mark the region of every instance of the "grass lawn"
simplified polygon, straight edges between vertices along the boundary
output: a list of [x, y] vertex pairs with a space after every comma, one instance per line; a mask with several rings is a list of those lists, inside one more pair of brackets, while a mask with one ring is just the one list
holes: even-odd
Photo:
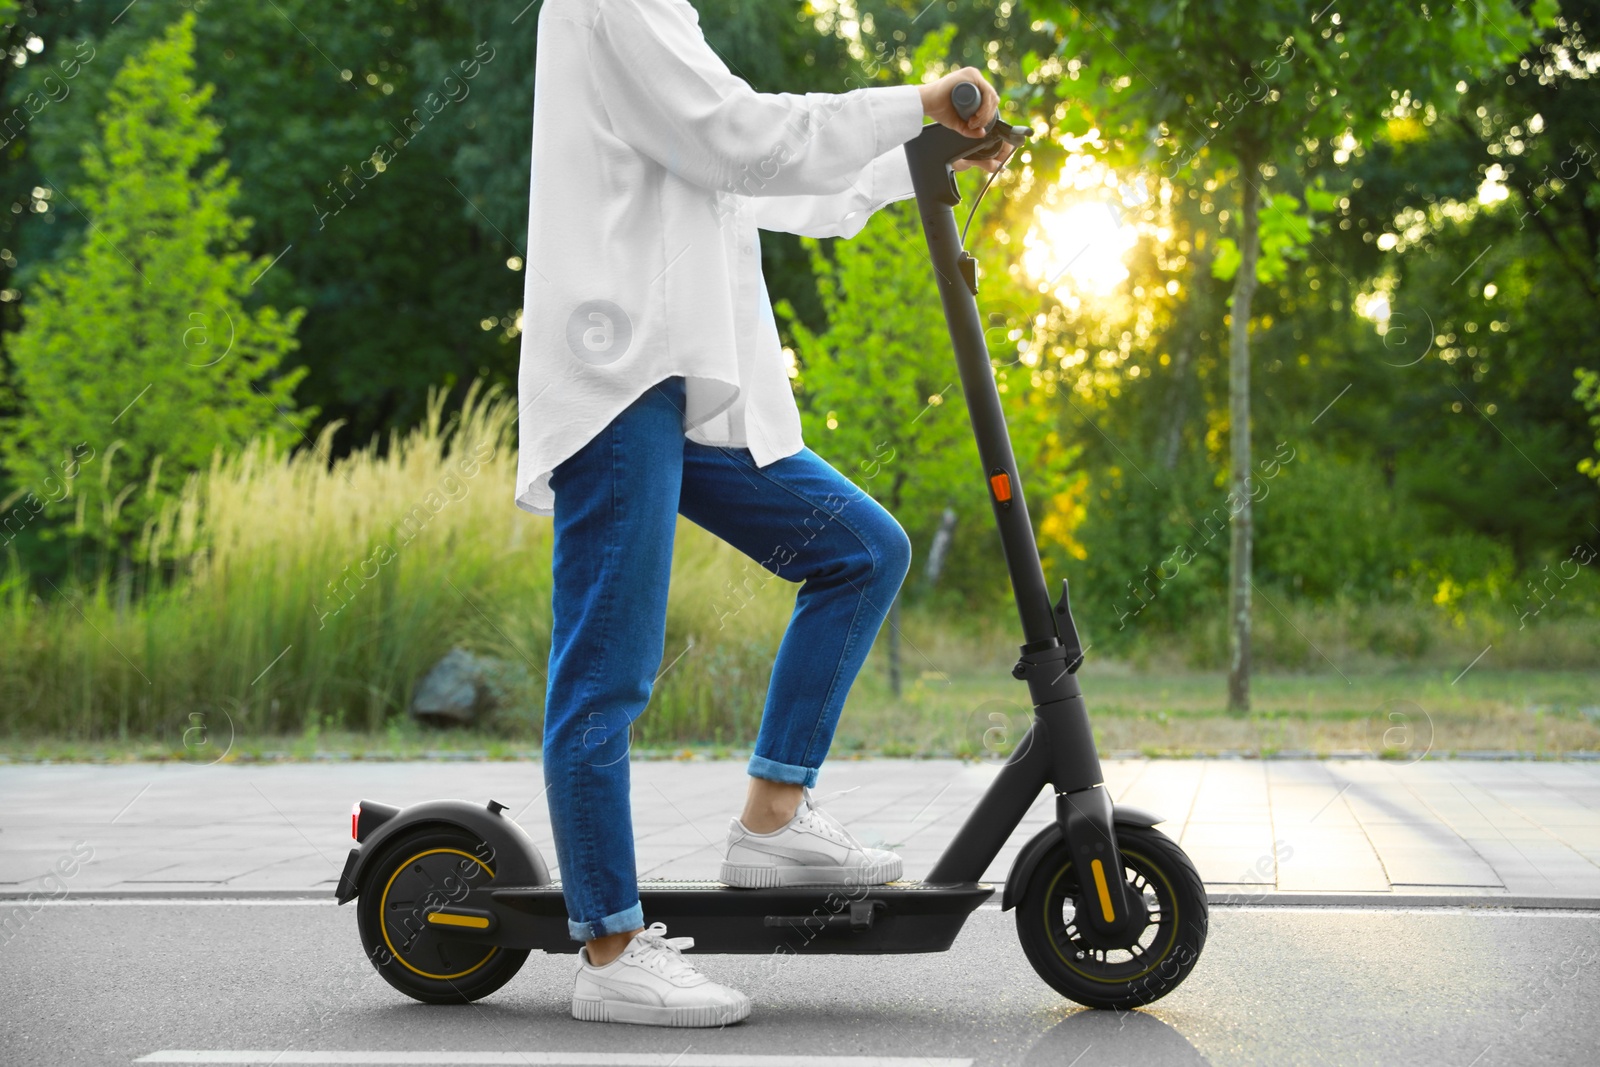
[[[1455, 682], [1450, 672], [1415, 670], [1368, 674], [1261, 674], [1252, 680], [1252, 714], [1239, 718], [1226, 714], [1226, 677], [1220, 673], [1141, 673], [1119, 664], [1089, 663], [1080, 676], [1101, 753], [1170, 756], [1218, 754], [1367, 754], [1399, 758], [1492, 750], [1551, 757], [1600, 748], [1600, 672], [1471, 670]], [[936, 752], [992, 758], [1005, 755], [1030, 718], [1026, 685], [995, 673], [943, 674], [925, 670], [894, 701], [879, 678], [863, 678], [846, 711], [835, 746], [902, 755]]]
[[[1141, 672], [1120, 663], [1090, 662], [1080, 677], [1103, 756], [1284, 755], [1362, 755], [1406, 759], [1486, 752], [1557, 758], [1576, 752], [1600, 752], [1600, 672], [1517, 670], [1397, 670], [1379, 673], [1260, 674], [1253, 680], [1251, 715], [1237, 718], [1225, 714], [1226, 680], [1221, 673]], [[833, 755], [1004, 759], [1028, 725], [1026, 685], [1009, 677], [1003, 668], [908, 671], [900, 699], [893, 698], [876, 657], [852, 692], [834, 741]], [[0, 739], [0, 754], [16, 760], [108, 760], [397, 759], [431, 757], [527, 758], [539, 752], [536, 720], [507, 718], [488, 728], [444, 732], [399, 722], [383, 733], [311, 730], [299, 735], [257, 735], [229, 723], [211, 724], [204, 736], [83, 742], [17, 738]], [[649, 709], [637, 725], [633, 744], [639, 757], [705, 756], [737, 758], [748, 753], [753, 737], [713, 744], [651, 738]]]

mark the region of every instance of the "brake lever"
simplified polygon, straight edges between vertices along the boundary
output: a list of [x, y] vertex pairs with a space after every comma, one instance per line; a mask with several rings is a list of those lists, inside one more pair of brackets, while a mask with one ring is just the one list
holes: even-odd
[[1013, 149], [1020, 147], [1027, 141], [1026, 128], [1012, 125], [996, 118], [993, 123], [989, 132], [973, 151], [963, 154], [960, 159], [982, 160], [994, 158], [1000, 154], [1002, 143], [1011, 145]]

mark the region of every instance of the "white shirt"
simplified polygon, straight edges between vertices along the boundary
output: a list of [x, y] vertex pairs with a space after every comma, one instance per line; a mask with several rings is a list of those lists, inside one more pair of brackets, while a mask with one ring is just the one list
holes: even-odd
[[672, 376], [686, 377], [685, 435], [696, 443], [748, 448], [759, 467], [802, 449], [800, 422], [760, 265], [758, 227], [818, 237], [853, 237], [881, 205], [914, 196], [902, 145], [921, 131], [924, 113], [916, 85], [862, 88], [839, 94], [758, 94], [721, 61], [700, 32], [698, 14], [687, 0], [547, 0], [539, 14], [528, 241], [519, 377], [519, 453], [515, 504], [532, 514], [554, 514], [548, 476], [653, 384]]

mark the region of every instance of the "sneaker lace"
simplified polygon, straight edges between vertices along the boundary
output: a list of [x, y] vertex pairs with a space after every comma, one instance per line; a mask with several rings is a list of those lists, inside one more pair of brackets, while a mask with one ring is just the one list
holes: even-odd
[[821, 810], [812, 795], [809, 787], [803, 787], [803, 798], [802, 803], [805, 813], [803, 820], [809, 827], [815, 829], [836, 842], [847, 845], [864, 853], [866, 849], [837, 819]]
[[681, 956], [682, 950], [694, 947], [694, 937], [684, 936], [669, 938], [665, 936], [667, 928], [664, 923], [657, 921], [633, 937], [630, 947], [638, 951], [643, 963], [670, 979], [697, 973], [696, 968]]

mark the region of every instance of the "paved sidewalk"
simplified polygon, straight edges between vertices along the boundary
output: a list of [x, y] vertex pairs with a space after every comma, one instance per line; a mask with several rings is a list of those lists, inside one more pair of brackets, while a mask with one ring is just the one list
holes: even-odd
[[[1162, 829], [1189, 851], [1216, 902], [1483, 904], [1600, 907], [1600, 766], [1592, 763], [1445, 761], [1108, 760], [1106, 782], [1117, 800], [1163, 814]], [[360, 797], [400, 805], [442, 797], [501, 801], [556, 866], [539, 768], [535, 763], [445, 761], [424, 763], [315, 763], [197, 766], [156, 764], [0, 766], [0, 897], [59, 890], [41, 880], [64, 857], [68, 891], [76, 895], [322, 896], [331, 893], [349, 845], [349, 805]], [[814, 795], [866, 843], [892, 846], [905, 858], [907, 879], [925, 876], [999, 766], [950, 760], [837, 760], [826, 766]], [[635, 761], [631, 772], [640, 877], [716, 878], [728, 818], [742, 808], [745, 774], [743, 761]], [[1043, 793], [984, 877], [1002, 883], [1019, 848], [1053, 816], [1049, 795]]]

